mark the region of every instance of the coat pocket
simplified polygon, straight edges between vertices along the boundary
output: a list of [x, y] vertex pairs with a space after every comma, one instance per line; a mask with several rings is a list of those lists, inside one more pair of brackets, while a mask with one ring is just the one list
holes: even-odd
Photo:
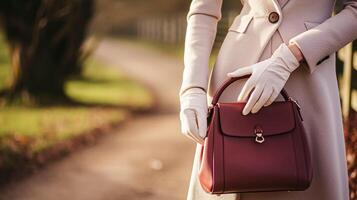
[[245, 15], [240, 15], [236, 16], [234, 20], [233, 21], [232, 25], [230, 26], [229, 31], [232, 31], [240, 33], [245, 33], [246, 30], [250, 23], [253, 18], [253, 15], [249, 14]]

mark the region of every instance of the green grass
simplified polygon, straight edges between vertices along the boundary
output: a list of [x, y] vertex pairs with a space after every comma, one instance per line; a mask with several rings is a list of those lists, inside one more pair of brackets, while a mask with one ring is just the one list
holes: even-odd
[[[92, 59], [88, 59], [85, 65], [81, 76], [72, 78], [66, 83], [65, 88], [67, 95], [76, 102], [79, 102], [79, 106], [62, 105], [44, 106], [32, 106], [17, 104], [5, 106], [0, 106], [0, 151], [10, 148], [11, 151], [16, 151], [23, 146], [27, 148], [26, 152], [31, 154], [38, 152], [62, 141], [68, 140], [82, 134], [86, 134], [88, 131], [114, 123], [118, 123], [126, 119], [131, 109], [139, 110], [151, 108], [153, 101], [152, 96], [148, 90], [142, 86], [126, 77], [122, 73]], [[0, 90], [6, 88], [11, 78], [11, 72], [8, 49], [4, 42], [3, 38], [0, 33]], [[1, 155], [0, 157], [0, 166], [1, 164]]]
[[[8, 137], [15, 138], [26, 138], [18, 145], [23, 145], [30, 149], [30, 153], [34, 153], [60, 142], [74, 137], [104, 125], [120, 122], [125, 119], [126, 111], [119, 109], [118, 110], [101, 108], [72, 107], [57, 107], [33, 108], [17, 106], [15, 107], [6, 107], [0, 109], [0, 138], [4, 138]], [[2, 144], [2, 148], [7, 148], [6, 144]]]
[[132, 42], [134, 41], [140, 45], [145, 47], [155, 49], [165, 53], [179, 58], [183, 58], [184, 54], [184, 48], [183, 44], [177, 44], [177, 45], [161, 43], [153, 41], [145, 40], [141, 39], [137, 39], [135, 40], [131, 40]]
[[70, 80], [66, 85], [66, 92], [71, 98], [77, 101], [88, 104], [100, 104], [116, 106], [125, 106], [142, 109], [149, 108], [152, 104], [152, 97], [148, 90], [144, 88], [140, 85], [130, 80], [118, 71], [108, 67], [104, 67], [92, 59], [90, 59], [84, 69], [82, 77]]
[[0, 35], [0, 90], [5, 88], [7, 84], [9, 84], [10, 79], [11, 75], [10, 64], [9, 54], [8, 47], [3, 41], [4, 41], [3, 35], [1, 33]]

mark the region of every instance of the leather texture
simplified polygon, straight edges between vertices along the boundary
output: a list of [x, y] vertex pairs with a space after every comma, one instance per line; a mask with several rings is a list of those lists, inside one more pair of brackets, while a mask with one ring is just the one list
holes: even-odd
[[[277, 101], [267, 107], [263, 107], [259, 112], [254, 114], [242, 115], [242, 111], [245, 105], [243, 102], [228, 102], [222, 103], [218, 102], [220, 96], [225, 88], [234, 82], [247, 76], [230, 78], [221, 86], [212, 99], [212, 106], [209, 111], [208, 121], [209, 125], [204, 144], [201, 149], [199, 176], [199, 180], [203, 189], [207, 192], [213, 194], [282, 191], [300, 191], [305, 190], [310, 186], [313, 175], [310, 152], [306, 137], [299, 106], [283, 89], [281, 93], [285, 101]], [[260, 143], [256, 141], [257, 137], [260, 142], [263, 136], [264, 140]]]

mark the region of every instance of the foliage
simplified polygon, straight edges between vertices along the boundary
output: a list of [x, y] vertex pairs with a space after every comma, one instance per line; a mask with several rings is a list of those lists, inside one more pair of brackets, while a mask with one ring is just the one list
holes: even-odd
[[[47, 106], [26, 106], [22, 104], [13, 104], [9, 106], [0, 106], [0, 183], [7, 180], [20, 172], [26, 174], [28, 169], [42, 163], [48, 159], [54, 158], [81, 146], [82, 143], [93, 142], [97, 136], [112, 126], [120, 123], [128, 117], [128, 111], [133, 110], [144, 111], [152, 107], [153, 100], [151, 94], [140, 85], [130, 80], [118, 71], [95, 61], [92, 59], [88, 59], [83, 70], [83, 75], [71, 77], [66, 83], [65, 92], [77, 104], [63, 104]], [[6, 77], [9, 71], [10, 66], [6, 64], [6, 49], [2, 52], [0, 47], [0, 77]], [[4, 79], [0, 79], [0, 85], [5, 85]]]
[[350, 199], [352, 200], [356, 200], [357, 198], [357, 112], [352, 112], [349, 121], [346, 121], [345, 126], [345, 135], [346, 145], [347, 157], [348, 165], [349, 179], [350, 195]]
[[[6, 181], [10, 178], [48, 160], [57, 157], [66, 152], [70, 152], [79, 147], [78, 139], [87, 138], [94, 142], [93, 134], [103, 134], [101, 130], [119, 123], [127, 118], [127, 111], [122, 109], [74, 107], [75, 108], [58, 106], [54, 107], [31, 108], [27, 107], [8, 107], [0, 109], [0, 183]], [[52, 154], [49, 156], [45, 155]]]
[[1, 33], [0, 35], [0, 91], [8, 87], [11, 79], [11, 74], [9, 56], [9, 50], [7, 46], [3, 41], [4, 41], [3, 35]]
[[126, 113], [124, 110], [120, 109], [98, 108], [76, 107], [59, 106], [43, 107], [36, 108], [32, 107], [15, 106], [9, 107], [0, 108], [0, 143], [2, 148], [6, 148], [8, 141], [6, 138], [12, 138], [21, 140], [24, 146], [30, 145], [28, 147], [29, 153], [35, 153], [60, 141], [72, 138], [79, 134], [81, 134], [103, 125], [121, 121]]
[[[152, 95], [140, 85], [130, 80], [119, 72], [108, 67], [103, 66], [96, 62], [90, 59], [85, 66], [83, 76], [73, 77], [67, 83], [66, 92], [70, 98], [78, 104], [70, 105], [35, 106], [13, 105], [0, 107], [0, 140], [5, 137], [12, 135], [29, 137], [33, 137], [35, 141], [48, 137], [54, 139], [67, 138], [106, 123], [120, 121], [124, 114], [128, 109], [133, 110], [145, 110], [150, 108], [153, 103]], [[34, 151], [40, 146], [36, 146]], [[43, 141], [50, 143], [52, 141]]]
[[67, 96], [76, 101], [82, 103], [89, 105], [96, 105], [119, 106], [134, 109], [147, 109], [151, 107], [153, 103], [150, 92], [140, 85], [130, 80], [119, 71], [108, 67], [100, 70], [100, 65], [90, 58], [86, 66], [83, 71], [81, 76], [73, 77], [65, 84], [65, 88]]
[[[192, 0], [152, 0], [148, 1], [140, 0], [96, 0], [96, 14], [94, 19], [92, 28], [95, 33], [104, 34], [133, 34], [135, 30], [136, 21], [140, 19], [144, 19], [152, 17], [159, 17], [164, 18], [168, 16], [182, 15], [186, 15], [189, 9], [190, 4]], [[222, 8], [223, 14], [225, 14], [227, 10], [234, 10], [239, 11], [241, 7], [241, 2], [238, 0], [224, 0]]]
[[0, 18], [10, 49], [12, 69], [12, 84], [8, 92], [12, 97], [24, 93], [34, 97], [49, 96], [64, 97], [64, 83], [71, 74], [79, 73], [82, 65], [83, 52], [81, 47], [86, 35], [87, 27], [90, 21], [93, 11], [93, 0], [12, 0], [10, 1], [0, 1]]

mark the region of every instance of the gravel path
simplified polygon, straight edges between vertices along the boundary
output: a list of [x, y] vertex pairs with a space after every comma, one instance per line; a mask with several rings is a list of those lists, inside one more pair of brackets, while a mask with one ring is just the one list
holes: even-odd
[[135, 116], [112, 134], [109, 134], [100, 140], [97, 145], [80, 150], [63, 159], [51, 164], [45, 168], [23, 180], [0, 189], [0, 200], [143, 200], [180, 200], [185, 199], [191, 170], [195, 144], [179, 133], [178, 104], [178, 92], [182, 70], [182, 64], [180, 60], [169, 56], [163, 53], [127, 41], [106, 39], [101, 42], [95, 53], [96, 57], [114, 67], [119, 68], [131, 77], [147, 85], [157, 95], [158, 109], [153, 113]]

